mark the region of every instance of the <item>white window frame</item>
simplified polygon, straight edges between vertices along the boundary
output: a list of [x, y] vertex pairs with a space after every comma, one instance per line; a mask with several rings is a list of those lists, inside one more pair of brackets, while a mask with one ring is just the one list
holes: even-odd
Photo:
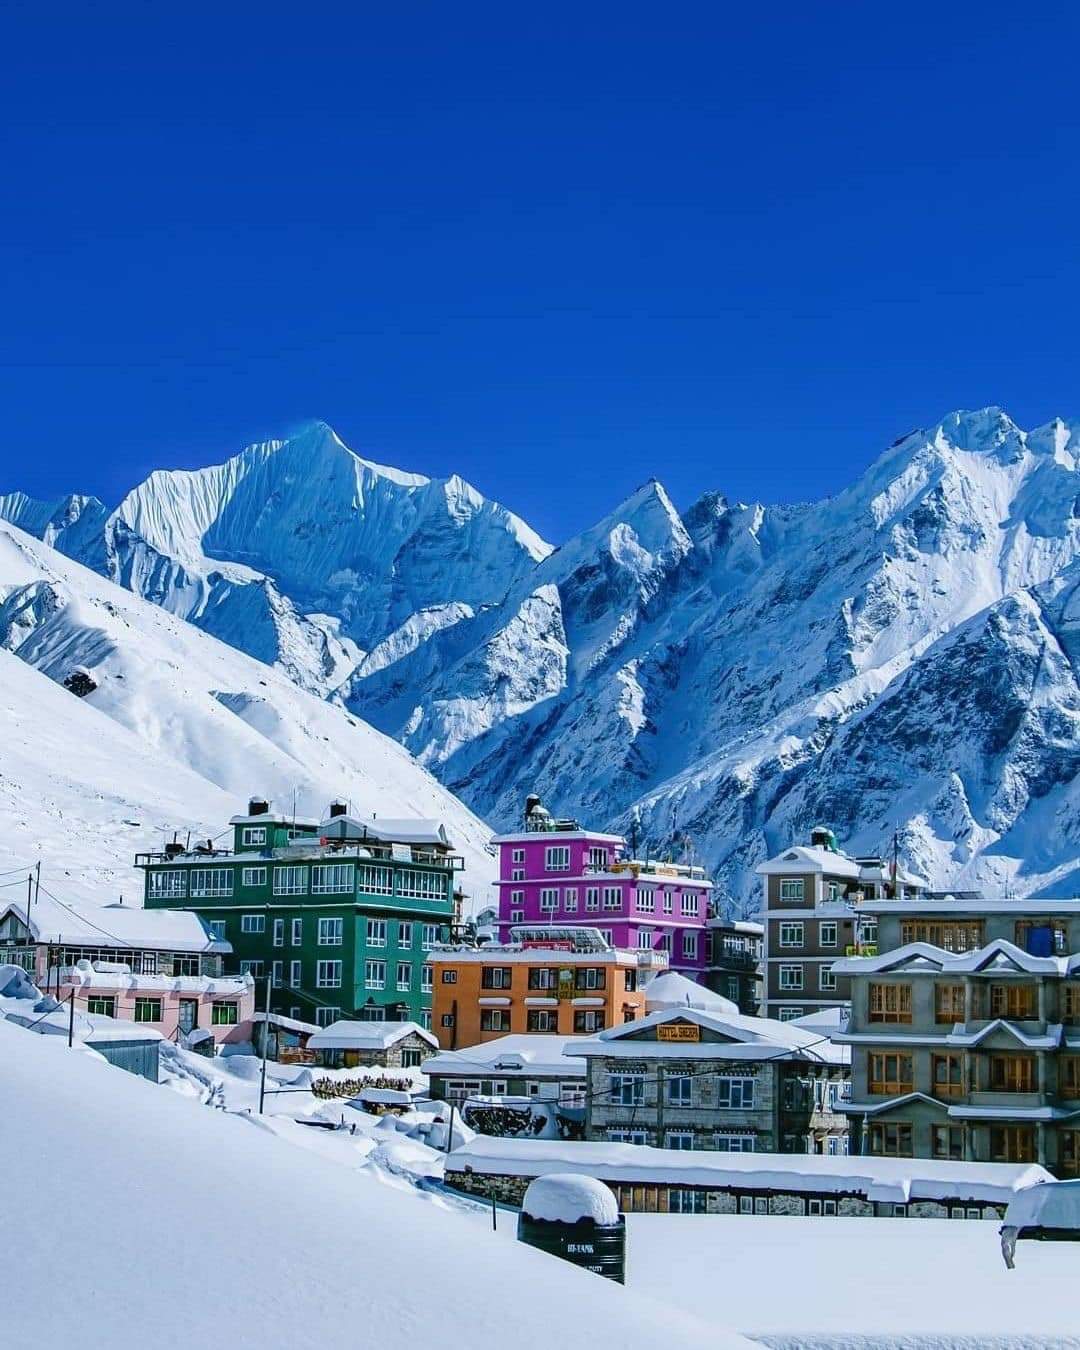
[[750, 1077], [722, 1076], [716, 1080], [716, 1106], [717, 1110], [750, 1111], [755, 1110], [755, 1079]]
[[354, 865], [350, 863], [318, 863], [311, 866], [311, 895], [337, 894], [351, 894], [354, 890]]
[[388, 924], [386, 919], [374, 919], [368, 918], [366, 925], [366, 947], [371, 948], [383, 949], [387, 946], [388, 934]]
[[567, 845], [550, 845], [545, 847], [545, 872], [569, 872], [571, 865], [571, 848]]
[[524, 848], [513, 848], [511, 860], [515, 864], [524, 864], [525, 860], [525, 852]]
[[598, 911], [600, 908], [600, 889], [597, 887], [587, 887], [586, 892], [585, 907], [586, 911]]
[[377, 959], [368, 958], [365, 962], [365, 989], [382, 990], [386, 988], [386, 960], [381, 958]]
[[693, 1074], [672, 1074], [665, 1076], [664, 1084], [665, 1094], [665, 1101], [667, 1105], [679, 1107], [693, 1107]]
[[837, 946], [838, 934], [838, 924], [834, 921], [820, 922], [818, 936], [820, 946]]
[[187, 896], [187, 872], [181, 868], [158, 872], [150, 872], [149, 878], [148, 898], [153, 899], [181, 899]]
[[635, 890], [635, 906], [638, 911], [648, 913], [655, 913], [655, 888], [650, 886], [637, 886]]
[[244, 887], [260, 887], [266, 885], [267, 875], [267, 868], [263, 865], [242, 867], [241, 881]]
[[272, 942], [273, 946], [278, 947], [284, 946], [284, 936], [285, 920], [281, 917], [274, 917], [272, 925]]
[[571, 913], [576, 912], [578, 908], [578, 891], [576, 887], [565, 887], [563, 893], [563, 907], [566, 913]]
[[291, 959], [289, 965], [289, 987], [294, 989], [300, 987], [302, 983], [302, 962], [298, 959]]
[[267, 843], [267, 826], [248, 826], [242, 828], [241, 837], [241, 844], [246, 847], [263, 846]]
[[406, 992], [411, 990], [412, 986], [412, 976], [413, 968], [411, 962], [398, 960], [397, 964], [396, 973], [396, 987], [398, 992]]
[[835, 992], [837, 989], [837, 977], [832, 968], [832, 967], [822, 964], [819, 968], [819, 989], [824, 992]]
[[621, 886], [609, 886], [603, 888], [603, 908], [606, 910], [616, 910], [622, 907], [623, 899], [623, 892]]
[[616, 1106], [639, 1106], [645, 1104], [645, 1074], [641, 1072], [612, 1072], [610, 1076], [610, 1091], [608, 1097], [610, 1104]]
[[421, 989], [422, 993], [431, 993], [433, 988], [433, 968], [431, 964], [426, 962], [421, 965]]
[[324, 946], [343, 946], [344, 921], [342, 917], [331, 917], [319, 917], [317, 923], [317, 945]]
[[539, 893], [539, 904], [541, 912], [553, 912], [558, 909], [559, 897], [559, 889], [555, 887], [553, 888], [542, 888]]
[[266, 932], [266, 914], [242, 914], [240, 930], [242, 934], [261, 934]]
[[803, 878], [780, 878], [779, 897], [781, 901], [786, 902], [805, 901], [805, 883]]
[[388, 866], [364, 863], [357, 868], [357, 893], [393, 895], [394, 891], [394, 880], [393, 869]]
[[782, 990], [791, 990], [800, 991], [804, 989], [804, 968], [802, 964], [780, 964], [778, 975], [778, 987]]
[[190, 887], [190, 898], [210, 898], [233, 897], [234, 872], [230, 866], [223, 868], [196, 868], [191, 870]]
[[413, 944], [414, 932], [414, 925], [412, 921], [399, 921], [398, 928], [397, 942], [399, 948], [411, 948]]
[[295, 946], [302, 945], [303, 925], [303, 919], [301, 915], [300, 917], [293, 917], [291, 923], [291, 941], [290, 945]]
[[308, 885], [307, 876], [308, 870], [306, 865], [293, 865], [285, 866], [279, 865], [274, 868], [272, 889], [275, 896], [285, 896], [302, 895], [307, 893]]
[[341, 959], [333, 960], [319, 959], [316, 965], [316, 987], [320, 989], [335, 988], [340, 988], [342, 983], [342, 963]]
[[681, 894], [680, 903], [680, 912], [683, 917], [697, 917], [700, 912], [699, 896], [697, 892], [692, 890], [691, 891], [683, 890]]
[[801, 921], [781, 921], [779, 925], [779, 946], [783, 948], [802, 948], [805, 944], [805, 924]]

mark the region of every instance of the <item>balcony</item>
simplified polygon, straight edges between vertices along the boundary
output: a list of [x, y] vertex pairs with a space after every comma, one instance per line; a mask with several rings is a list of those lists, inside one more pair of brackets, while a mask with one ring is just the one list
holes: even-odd
[[760, 959], [753, 954], [743, 951], [732, 951], [723, 950], [714, 954], [713, 959], [708, 963], [711, 968], [729, 969], [739, 971], [751, 971], [756, 969]]
[[973, 1107], [993, 1108], [998, 1111], [1019, 1110], [1031, 1110], [1047, 1105], [1049, 1099], [1046, 1095], [1035, 1092], [1019, 1092], [995, 1089], [976, 1091], [969, 1094], [964, 1104]]

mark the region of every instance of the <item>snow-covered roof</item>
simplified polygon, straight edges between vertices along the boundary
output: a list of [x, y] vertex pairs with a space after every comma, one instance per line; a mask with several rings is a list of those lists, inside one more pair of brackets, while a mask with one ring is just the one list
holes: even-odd
[[376, 841], [387, 843], [395, 842], [446, 848], [451, 846], [445, 825], [441, 820], [424, 818], [370, 818], [348, 815], [327, 818], [319, 824], [321, 836], [332, 838], [370, 838]]
[[1051, 1174], [1040, 1165], [958, 1162], [938, 1160], [831, 1155], [741, 1153], [663, 1149], [631, 1144], [525, 1139], [480, 1136], [447, 1156], [446, 1174], [465, 1172], [537, 1177], [554, 1173], [574, 1172], [610, 1181], [646, 1181], [691, 1186], [824, 1193], [854, 1193], [873, 1201], [890, 1200], [902, 1203], [924, 1198], [975, 1200], [1006, 1205], [1024, 1187], [1051, 1180]]
[[645, 988], [645, 1004], [647, 1012], [660, 1011], [672, 1008], [691, 1007], [725, 1013], [739, 1013], [738, 1004], [675, 971], [667, 971], [653, 979]]
[[970, 915], [1015, 914], [1019, 919], [1031, 916], [1076, 915], [1080, 912], [1080, 898], [1050, 899], [1034, 899], [1030, 898], [961, 900], [947, 897], [942, 900], [909, 899], [899, 900], [873, 900], [860, 903], [859, 913], [946, 916], [962, 919]]
[[1050, 1181], [1041, 1185], [1030, 1187], [1020, 1192], [1010, 1201], [1003, 1221], [1004, 1226], [1017, 1228], [1038, 1227], [1074, 1230], [1080, 1236], [1080, 1180]]
[[517, 1076], [570, 1078], [585, 1075], [585, 1063], [572, 1058], [576, 1047], [591, 1038], [583, 1036], [563, 1036], [540, 1034], [512, 1034], [460, 1050], [442, 1051], [425, 1062], [424, 1071], [430, 1076], [446, 1075], [489, 1076], [494, 1073], [511, 1077]]
[[844, 1004], [818, 1010], [802, 1017], [791, 1019], [787, 1025], [801, 1028], [822, 1035], [833, 1036], [846, 1028], [850, 1015], [850, 1004]]
[[[163, 1040], [161, 1033], [144, 1025], [99, 1014], [86, 1013], [80, 1009], [75, 1012], [73, 1035], [76, 1041], [89, 1045], [108, 1042], [126, 1042], [149, 1043]], [[31, 1008], [15, 1009], [5, 1000], [2, 1016], [15, 1025], [41, 1035], [68, 1037], [70, 1010], [63, 1006], [43, 1014]]]
[[775, 857], [758, 865], [755, 870], [758, 875], [789, 874], [794, 870], [824, 874], [858, 880], [860, 876], [860, 866], [845, 854], [810, 845], [793, 845]]
[[296, 816], [280, 812], [267, 811], [255, 814], [236, 814], [229, 818], [229, 825], [257, 825], [264, 824], [283, 825], [313, 829], [318, 827], [319, 821], [314, 818]]
[[411, 1033], [415, 1033], [432, 1046], [437, 1047], [438, 1041], [431, 1033], [413, 1021], [361, 1021], [339, 1020], [326, 1027], [316, 1030], [309, 1039], [308, 1048], [312, 1050], [376, 1050], [387, 1049]]
[[899, 970], [915, 974], [978, 974], [993, 975], [1023, 973], [1068, 976], [1080, 968], [1080, 954], [1055, 956], [1033, 956], [1006, 939], [997, 939], [981, 947], [957, 955], [926, 942], [912, 942], [875, 956], [839, 958], [832, 966], [834, 973], [861, 975]]
[[252, 1015], [251, 1021], [255, 1023], [260, 1023], [268, 1020], [271, 1026], [303, 1034], [313, 1034], [319, 1030], [318, 1025], [274, 1013], [257, 1012]]
[[103, 970], [92, 968], [89, 963], [80, 962], [79, 966], [70, 969], [65, 978], [85, 990], [102, 990], [162, 992], [235, 998], [253, 992], [255, 982], [250, 975], [240, 975], [216, 977], [206, 976], [179, 976], [133, 973], [129, 971]]
[[762, 937], [764, 933], [764, 927], [761, 923], [745, 920], [730, 921], [719, 915], [708, 920], [706, 926], [714, 930], [721, 930], [754, 937]]
[[[29, 907], [29, 927], [34, 940], [40, 943], [81, 945], [100, 948], [228, 953], [232, 951], [231, 944], [218, 938], [198, 914], [186, 910], [146, 909], [139, 906], [114, 904], [99, 907], [69, 905], [41, 894]], [[0, 920], [12, 913], [25, 926], [27, 919], [26, 902], [10, 902], [0, 910]]]
[[[842, 1064], [850, 1061], [850, 1050], [831, 1041], [828, 1037], [810, 1032], [791, 1022], [732, 1013], [714, 1013], [693, 1008], [681, 1007], [654, 1012], [632, 1022], [611, 1028], [583, 1041], [573, 1052], [578, 1055], [626, 1058], [664, 1057], [686, 1059], [764, 1059], [790, 1056], [815, 1062]], [[678, 1021], [691, 1022], [724, 1038], [717, 1041], [664, 1041], [639, 1038], [641, 1033], [662, 1024]]]

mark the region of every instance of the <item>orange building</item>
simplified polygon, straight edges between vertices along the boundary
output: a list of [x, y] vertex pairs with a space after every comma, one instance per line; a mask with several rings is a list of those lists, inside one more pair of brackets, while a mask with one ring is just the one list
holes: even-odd
[[613, 949], [594, 928], [514, 928], [514, 942], [471, 947], [456, 946], [433, 950], [428, 956], [433, 968], [433, 1029], [443, 1049], [458, 1049], [513, 1033], [590, 1034], [645, 1015], [645, 988], [651, 977], [667, 968], [667, 952]]

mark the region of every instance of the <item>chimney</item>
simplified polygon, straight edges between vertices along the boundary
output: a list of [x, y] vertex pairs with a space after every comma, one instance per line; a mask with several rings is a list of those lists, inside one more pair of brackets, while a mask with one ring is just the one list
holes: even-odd
[[331, 819], [343, 816], [347, 814], [347, 803], [339, 799], [330, 802], [329, 815]]
[[526, 797], [524, 812], [524, 818], [527, 823], [534, 810], [541, 805], [541, 798], [536, 794], [530, 794]]
[[269, 809], [269, 802], [261, 798], [250, 798], [248, 805], [248, 816], [255, 816], [268, 813]]

